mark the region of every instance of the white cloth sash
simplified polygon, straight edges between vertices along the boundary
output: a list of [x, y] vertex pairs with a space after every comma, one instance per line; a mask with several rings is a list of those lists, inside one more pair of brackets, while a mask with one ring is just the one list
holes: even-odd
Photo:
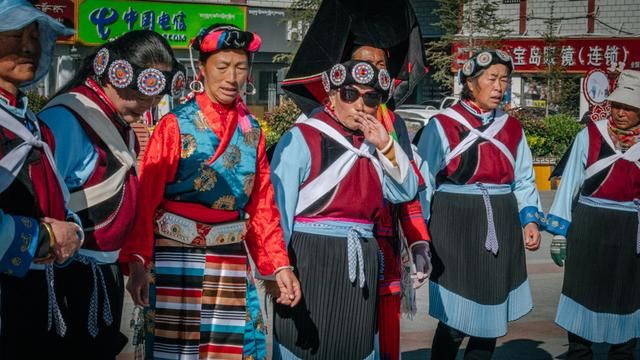
[[497, 114], [493, 122], [483, 133], [471, 126], [469, 122], [460, 114], [456, 111], [450, 108], [448, 108], [441, 113], [446, 116], [447, 116], [462, 125], [470, 131], [470, 134], [457, 145], [445, 158], [445, 164], [447, 165], [456, 157], [466, 152], [478, 138], [482, 138], [490, 142], [498, 148], [507, 158], [512, 166], [515, 167], [515, 160], [512, 154], [506, 146], [495, 138], [499, 131], [505, 126], [508, 119], [508, 113]]
[[[63, 195], [65, 203], [69, 200], [69, 194], [64, 182], [57, 170], [55, 160], [50, 148], [47, 143], [41, 140], [35, 135], [22, 123], [12, 115], [0, 107], [0, 126], [1, 126], [13, 133], [24, 141], [9, 152], [0, 160], [0, 193], [7, 189], [17, 177], [33, 147], [42, 149], [50, 165], [53, 169]], [[38, 135], [40, 135], [40, 130], [35, 116], [29, 109], [25, 115], [30, 118], [25, 121], [32, 121], [37, 130]]]
[[119, 192], [124, 185], [128, 173], [131, 168], [136, 166], [135, 141], [135, 133], [130, 129], [129, 142], [127, 146], [116, 127], [98, 105], [84, 95], [76, 93], [66, 93], [55, 98], [46, 105], [45, 109], [56, 106], [66, 106], [78, 114], [95, 132], [98, 136], [107, 146], [122, 166], [108, 178], [99, 183], [84, 189], [73, 192], [70, 197], [69, 208], [74, 211], [80, 211], [96, 205], [110, 198]]
[[365, 141], [359, 149], [354, 147], [345, 137], [336, 130], [324, 122], [314, 118], [304, 120], [302, 123], [308, 125], [327, 135], [344, 147], [348, 150], [329, 166], [326, 170], [300, 190], [296, 210], [296, 215], [300, 214], [310, 206], [318, 199], [325, 195], [342, 181], [354, 166], [359, 157], [365, 157], [372, 161], [381, 184], [383, 180], [382, 166], [377, 158], [372, 154], [375, 150], [373, 145]]
[[586, 179], [590, 178], [601, 171], [605, 169], [620, 159], [626, 160], [633, 163], [640, 168], [640, 143], [637, 143], [630, 148], [624, 153], [616, 149], [610, 136], [607, 129], [607, 120], [603, 121], [596, 122], [596, 127], [607, 144], [614, 152], [614, 154], [599, 160], [595, 162], [586, 169]]

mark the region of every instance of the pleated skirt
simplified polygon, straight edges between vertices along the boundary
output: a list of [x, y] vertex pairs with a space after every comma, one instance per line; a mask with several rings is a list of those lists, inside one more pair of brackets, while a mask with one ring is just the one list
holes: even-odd
[[638, 228], [638, 213], [594, 207], [577, 202], [573, 211], [572, 222], [567, 235], [567, 254], [563, 287], [555, 321], [565, 329], [593, 342], [603, 342], [618, 344], [640, 336], [640, 255], [636, 254], [636, 239]]
[[532, 299], [527, 277], [522, 229], [519, 218], [517, 202], [514, 194], [489, 195], [492, 208], [499, 247], [497, 256], [485, 248], [488, 226], [485, 206], [481, 195], [474, 195], [436, 192], [433, 199], [429, 227], [432, 238], [433, 271], [429, 283], [429, 314], [449, 326], [470, 336], [493, 338], [505, 335], [507, 331], [507, 322], [518, 319], [528, 313], [532, 308]]
[[178, 359], [182, 360], [223, 359], [243, 359], [244, 336], [247, 319], [246, 301], [247, 281], [247, 257], [242, 243], [207, 248], [186, 246], [173, 240], [156, 238], [152, 285], [150, 289], [150, 308], [146, 315], [147, 335], [145, 341], [145, 354], [148, 359]]
[[303, 298], [298, 306], [292, 308], [274, 303], [274, 359], [328, 359], [357, 360], [373, 358], [377, 316], [376, 303], [377, 299], [378, 261], [378, 245], [374, 239], [360, 239], [363, 252], [366, 283], [364, 288], [360, 288], [358, 281], [351, 283], [348, 276], [347, 238], [294, 232], [288, 249], [291, 263], [295, 268], [301, 284]]

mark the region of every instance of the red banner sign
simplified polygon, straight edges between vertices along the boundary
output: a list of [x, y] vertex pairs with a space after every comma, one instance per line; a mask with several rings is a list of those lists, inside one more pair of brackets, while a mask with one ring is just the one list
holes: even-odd
[[[567, 72], [585, 72], [595, 69], [601, 69], [608, 72], [618, 72], [624, 69], [640, 69], [640, 37], [626, 38], [572, 38], [560, 39], [553, 45], [547, 45], [543, 39], [506, 39], [500, 42], [502, 48], [512, 55], [516, 72], [536, 72], [545, 71], [549, 62], [565, 68]], [[458, 44], [454, 44], [453, 52], [456, 56], [452, 70], [457, 71], [468, 57], [468, 50]]]
[[[73, 0], [39, 0], [34, 3], [34, 6], [40, 10], [69, 28], [75, 28], [76, 10], [75, 5]], [[74, 43], [74, 35], [67, 37], [62, 37], [58, 39], [59, 43]]]

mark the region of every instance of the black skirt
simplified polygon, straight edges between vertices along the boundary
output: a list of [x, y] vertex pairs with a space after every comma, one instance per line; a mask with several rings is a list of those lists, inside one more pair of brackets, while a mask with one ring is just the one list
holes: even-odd
[[461, 194], [442, 192], [436, 192], [433, 199], [429, 229], [432, 237], [433, 263], [433, 271], [430, 281], [430, 315], [451, 327], [472, 336], [494, 338], [506, 334], [508, 322], [522, 317], [532, 309], [531, 294], [527, 278], [522, 229], [519, 218], [517, 202], [514, 194], [490, 195], [499, 249], [496, 256], [485, 248], [488, 226], [485, 206], [481, 195]]
[[378, 266], [378, 245], [374, 239], [360, 239], [363, 251], [366, 285], [361, 289], [357, 281], [351, 284], [348, 274], [347, 242], [346, 238], [294, 232], [288, 250], [291, 263], [296, 268], [296, 274], [301, 284], [303, 299], [294, 309], [274, 303], [274, 331], [275, 337], [274, 358], [291, 359], [364, 359], [371, 355], [374, 349], [377, 315], [376, 311]]
[[621, 211], [596, 207], [577, 203], [573, 211], [572, 222], [567, 235], [567, 256], [563, 288], [555, 322], [567, 330], [591, 341], [618, 344], [640, 336], [640, 267], [640, 255], [636, 254], [636, 240], [638, 224], [638, 216], [636, 212]]

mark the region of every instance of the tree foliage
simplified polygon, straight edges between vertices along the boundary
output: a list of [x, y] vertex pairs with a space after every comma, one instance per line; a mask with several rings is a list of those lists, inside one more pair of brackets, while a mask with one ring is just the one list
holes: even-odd
[[520, 119], [528, 143], [534, 157], [548, 157], [561, 158], [566, 151], [577, 134], [583, 127], [574, 116], [566, 114], [559, 114], [541, 118], [536, 118]]
[[565, 66], [562, 66], [561, 55], [561, 48], [557, 34], [557, 29], [562, 19], [554, 17], [554, 13], [555, 1], [550, 1], [550, 16], [544, 20], [545, 26], [545, 30], [540, 35], [544, 41], [546, 50], [544, 56], [545, 70], [540, 73], [546, 84], [547, 91], [546, 112], [548, 117], [550, 109], [560, 112], [577, 116], [579, 111], [579, 86], [576, 77], [567, 73]]
[[454, 76], [451, 69], [457, 54], [452, 54], [453, 44], [457, 43], [465, 52], [474, 53], [485, 48], [495, 47], [504, 36], [512, 31], [506, 27], [511, 20], [500, 18], [497, 13], [499, 6], [499, 0], [437, 0], [439, 6], [435, 13], [439, 21], [434, 24], [442, 30], [443, 34], [441, 38], [428, 44], [426, 54], [433, 78], [445, 88], [452, 89]]

